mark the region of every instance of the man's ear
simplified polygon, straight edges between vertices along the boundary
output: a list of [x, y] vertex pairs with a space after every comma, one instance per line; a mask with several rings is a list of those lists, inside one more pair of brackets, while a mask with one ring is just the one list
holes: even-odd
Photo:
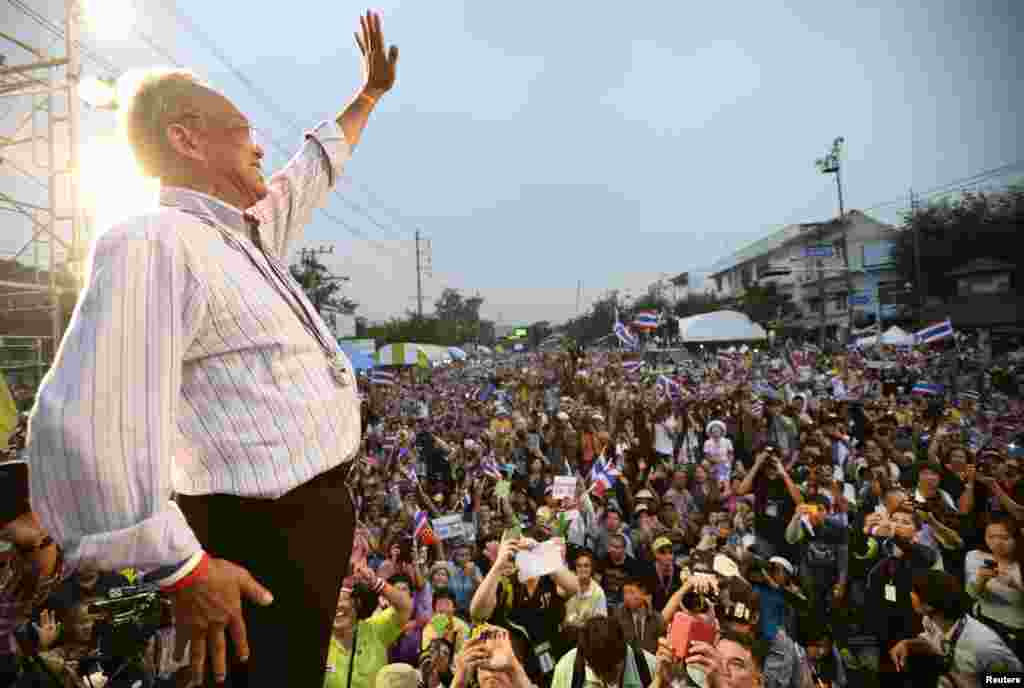
[[206, 161], [206, 156], [195, 133], [179, 123], [167, 125], [165, 132], [169, 145], [178, 155], [191, 160], [202, 161]]

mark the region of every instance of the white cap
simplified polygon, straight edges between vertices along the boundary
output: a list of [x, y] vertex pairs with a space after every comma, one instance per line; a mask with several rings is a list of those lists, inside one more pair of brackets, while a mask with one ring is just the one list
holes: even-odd
[[769, 563], [776, 564], [780, 566], [787, 571], [789, 575], [795, 575], [795, 570], [792, 564], [788, 560], [783, 557], [779, 556], [774, 556], [769, 559]]

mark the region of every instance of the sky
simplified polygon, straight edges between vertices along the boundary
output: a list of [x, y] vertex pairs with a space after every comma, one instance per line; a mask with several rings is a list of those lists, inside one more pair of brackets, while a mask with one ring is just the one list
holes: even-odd
[[[430, 240], [430, 274], [422, 280], [426, 313], [445, 287], [484, 297], [483, 316], [507, 324], [565, 320], [586, 307], [611, 288], [641, 294], [658, 278], [688, 271], [698, 280], [715, 262], [784, 224], [825, 220], [838, 214], [834, 178], [817, 173], [813, 164], [839, 135], [845, 138], [843, 177], [846, 208], [864, 209], [895, 201], [870, 213], [884, 221], [897, 221], [910, 189], [926, 189], [1023, 160], [1021, 131], [1024, 16], [1017, 0], [825, 3], [797, 1], [661, 3], [628, 11], [624, 4], [423, 2], [380, 2], [385, 39], [400, 46], [397, 86], [381, 100], [327, 210], [348, 228], [319, 213], [306, 230], [305, 247], [333, 246], [324, 260], [337, 274], [350, 276], [347, 293], [370, 320], [386, 319], [416, 306], [415, 230]], [[163, 55], [132, 33], [117, 38], [86, 31], [87, 46], [122, 69], [168, 64], [168, 55], [207, 78], [276, 140], [298, 147], [298, 130], [336, 114], [360, 85], [359, 58], [351, 33], [358, 27], [359, 5], [292, 0], [286, 11], [260, 11], [255, 4], [177, 0], [177, 8], [210, 37], [257, 93], [235, 75], [169, 11], [171, 0], [137, 0], [138, 28]], [[41, 32], [6, 0], [0, 7], [0, 22], [21, 37]], [[83, 114], [86, 136], [107, 136], [114, 128], [111, 113], [90, 111]], [[31, 196], [40, 191], [0, 166], [0, 190]], [[23, 0], [55, 21], [61, 14], [58, 0]], [[4, 231], [9, 236], [26, 229], [5, 216]], [[0, 119], [0, 134], [7, 135], [13, 112]], [[283, 157], [268, 147], [268, 159], [279, 164]]]

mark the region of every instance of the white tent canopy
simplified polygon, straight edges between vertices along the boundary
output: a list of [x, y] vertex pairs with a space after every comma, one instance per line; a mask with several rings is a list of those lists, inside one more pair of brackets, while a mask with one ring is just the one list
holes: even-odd
[[429, 355], [422, 345], [411, 343], [396, 343], [380, 347], [373, 358], [378, 365], [394, 365], [398, 366], [413, 365], [425, 368], [429, 366]]
[[[898, 327], [894, 326], [881, 335], [881, 344], [891, 346], [912, 346], [916, 343], [914, 335], [907, 332]], [[878, 344], [878, 336], [862, 338], [857, 340], [856, 345], [862, 347], [874, 346]]]
[[767, 334], [763, 327], [752, 321], [745, 315], [739, 312], [727, 310], [722, 310], [709, 313], [679, 319], [679, 331], [682, 341], [686, 342], [755, 341], [767, 339]]

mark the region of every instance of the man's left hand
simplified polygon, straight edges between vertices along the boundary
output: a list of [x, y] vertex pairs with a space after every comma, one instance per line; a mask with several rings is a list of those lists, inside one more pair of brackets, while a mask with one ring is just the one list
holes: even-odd
[[392, 88], [395, 81], [398, 56], [398, 47], [393, 45], [386, 50], [381, 28], [380, 15], [369, 10], [365, 16], [360, 17], [361, 31], [355, 34], [355, 38], [362, 55], [364, 78], [363, 92], [374, 98], [378, 98]]

